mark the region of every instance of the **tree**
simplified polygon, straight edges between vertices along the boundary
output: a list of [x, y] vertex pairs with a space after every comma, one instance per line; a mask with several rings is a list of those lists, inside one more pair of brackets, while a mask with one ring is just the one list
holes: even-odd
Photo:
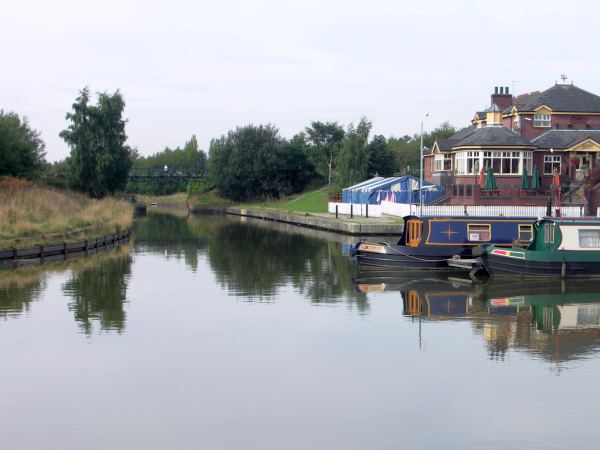
[[332, 174], [335, 162], [340, 150], [342, 141], [344, 137], [344, 129], [336, 122], [321, 122], [317, 121], [311, 123], [311, 126], [305, 128], [309, 140], [312, 145], [311, 151], [313, 162], [323, 176], [327, 176], [328, 184], [331, 184]]
[[368, 138], [372, 125], [367, 119], [363, 117], [357, 126], [350, 124], [342, 142], [341, 150], [338, 157], [337, 168], [340, 184], [348, 186], [366, 179], [368, 170], [369, 160], [367, 145]]
[[369, 176], [374, 176], [376, 175], [386, 177], [392, 176], [397, 170], [397, 161], [394, 153], [392, 149], [389, 145], [385, 137], [381, 135], [376, 135], [368, 145], [367, 148], [369, 158], [367, 171]]
[[102, 93], [97, 94], [98, 100], [96, 105], [89, 105], [89, 90], [86, 86], [80, 93], [74, 104], [72, 112], [67, 113], [66, 119], [71, 122], [67, 129], [62, 131], [59, 135], [72, 147], [69, 159], [69, 182], [72, 187], [84, 192], [97, 199], [124, 189], [127, 182], [128, 174], [132, 165], [130, 148], [126, 144], [125, 124], [126, 120], [121, 117], [125, 106], [124, 100], [118, 89], [114, 94]]
[[291, 143], [280, 137], [278, 129], [271, 125], [248, 125], [229, 132], [227, 135], [211, 141], [209, 153], [209, 171], [212, 181], [219, 189], [222, 195], [233, 200], [239, 201], [288, 195], [303, 188], [305, 183], [304, 178], [309, 166], [298, 142]]
[[0, 109], [0, 176], [5, 175], [35, 179], [39, 176], [45, 165], [45, 145], [40, 137], [40, 133], [29, 126], [27, 118], [22, 119], [15, 113], [6, 113]]
[[[411, 136], [406, 135], [400, 138], [389, 138], [388, 145], [396, 155], [397, 163], [400, 170], [411, 174], [418, 175], [420, 168], [420, 142], [421, 138], [420, 134], [415, 134]], [[446, 121], [430, 132], [423, 133], [423, 146], [431, 149], [436, 139], [446, 139], [456, 133], [456, 128], [451, 125]]]

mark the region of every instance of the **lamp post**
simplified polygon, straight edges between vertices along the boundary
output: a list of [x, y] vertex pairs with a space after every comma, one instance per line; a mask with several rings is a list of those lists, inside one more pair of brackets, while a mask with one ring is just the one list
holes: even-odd
[[424, 148], [423, 143], [423, 129], [424, 119], [430, 115], [426, 113], [424, 118], [421, 120], [420, 151], [420, 169], [419, 192], [419, 216], [422, 216], [423, 200], [422, 196], [423, 174], [423, 167], [424, 163], [423, 158], [423, 152]]

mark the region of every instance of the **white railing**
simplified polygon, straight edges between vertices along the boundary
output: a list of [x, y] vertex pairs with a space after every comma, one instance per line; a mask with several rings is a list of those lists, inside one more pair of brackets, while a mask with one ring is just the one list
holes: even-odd
[[[470, 216], [493, 217], [503, 216], [508, 217], [546, 217], [547, 206], [497, 206], [477, 205], [473, 206], [457, 205], [433, 205], [431, 206], [423, 206], [422, 216]], [[353, 204], [329, 202], [328, 207], [328, 213], [336, 214], [336, 205], [338, 214], [343, 215], [351, 215], [361, 217], [379, 217], [383, 214], [400, 217], [411, 215], [419, 215], [419, 205], [397, 203], [382, 201], [380, 205]], [[561, 208], [561, 217], [584, 217], [584, 207], [570, 206]], [[600, 207], [596, 213], [600, 218]], [[552, 215], [556, 215], [555, 207]]]
[[[512, 217], [541, 217], [546, 216], [547, 209], [546, 206], [490, 206], [478, 205], [474, 206], [456, 205], [434, 205], [430, 206], [423, 206], [422, 216], [472, 216], [495, 217], [501, 216]], [[408, 215], [419, 215], [419, 205], [414, 205], [395, 203], [384, 201], [381, 204], [383, 214], [401, 217]], [[583, 207], [571, 207], [561, 207], [561, 216], [566, 217], [583, 217]], [[556, 214], [554, 207], [552, 215]]]
[[351, 204], [347, 203], [340, 203], [328, 202], [328, 212], [332, 214], [336, 214], [336, 205], [337, 207], [337, 213], [343, 215], [350, 215], [364, 217], [381, 217], [382, 211], [382, 205]]

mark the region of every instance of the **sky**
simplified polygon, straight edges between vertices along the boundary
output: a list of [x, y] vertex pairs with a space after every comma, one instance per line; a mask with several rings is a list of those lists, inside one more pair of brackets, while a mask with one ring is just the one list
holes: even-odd
[[81, 89], [87, 85], [92, 92], [113, 92], [119, 88], [126, 102], [128, 144], [146, 155], [182, 145], [196, 134], [200, 147], [207, 151], [211, 140], [241, 125], [272, 123], [288, 139], [315, 120], [357, 123], [363, 115], [373, 123], [372, 135], [397, 136], [418, 133], [422, 119], [427, 131], [446, 121], [458, 127], [468, 125], [475, 112], [489, 106], [493, 86], [508, 86], [518, 94], [550, 88], [564, 72], [580, 88], [600, 94], [596, 45], [600, 1], [584, 0], [530, 2], [509, 0], [501, 2], [463, 1], [306, 0], [290, 2], [284, 0], [156, 1], [27, 1], [0, 0], [0, 108], [27, 117], [31, 126], [40, 131], [47, 148], [47, 160], [54, 161], [68, 156], [69, 148], [57, 134], [68, 125], [65, 116]]

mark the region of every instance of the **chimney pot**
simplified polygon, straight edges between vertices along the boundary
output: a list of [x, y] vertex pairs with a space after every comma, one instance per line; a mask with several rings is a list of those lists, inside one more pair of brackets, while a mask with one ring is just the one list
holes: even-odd
[[497, 86], [495, 88], [494, 94], [498, 94], [498, 90], [499, 90]]
[[507, 94], [508, 96], [509, 92], [509, 88], [507, 85], [505, 88], [505, 94]]

